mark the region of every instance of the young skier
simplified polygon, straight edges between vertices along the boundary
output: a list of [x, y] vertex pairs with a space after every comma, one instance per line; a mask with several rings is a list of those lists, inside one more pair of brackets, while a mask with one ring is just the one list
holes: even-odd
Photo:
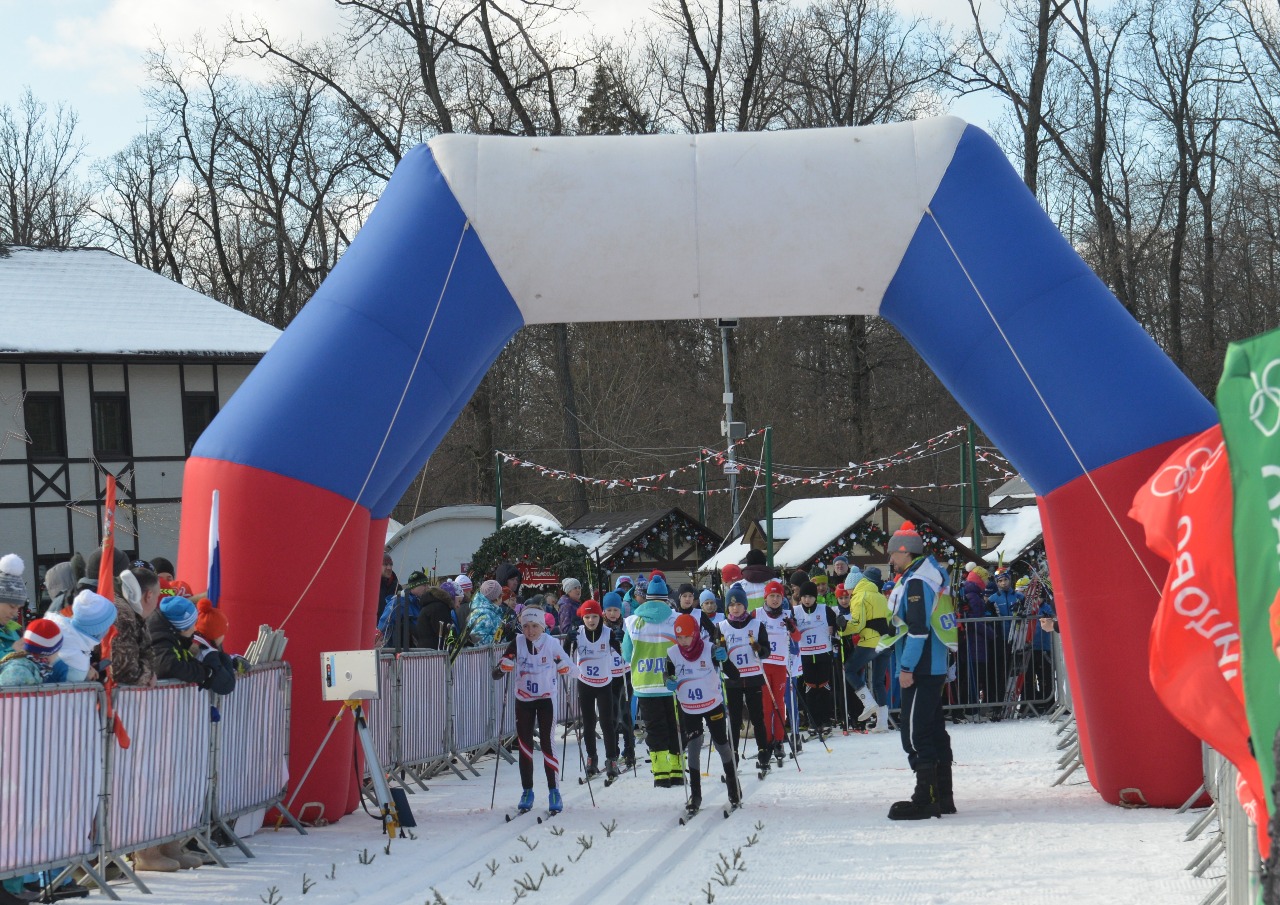
[[579, 700], [587, 755], [585, 771], [588, 778], [599, 773], [596, 724], [598, 711], [600, 728], [604, 738], [607, 776], [611, 780], [618, 776], [618, 750], [612, 686], [615, 657], [620, 658], [621, 639], [609, 628], [602, 624], [602, 608], [596, 600], [588, 599], [578, 607], [576, 614], [581, 623], [569, 636], [567, 650], [577, 663]]
[[696, 589], [691, 583], [685, 583], [679, 586], [676, 615], [689, 614], [699, 621], [700, 629], [705, 635], [708, 640], [714, 637], [715, 630], [715, 620], [714, 615], [708, 616], [699, 606]]
[[742, 588], [731, 588], [727, 600], [727, 615], [718, 621], [719, 643], [726, 647], [729, 656], [724, 665], [727, 702], [736, 763], [736, 752], [742, 729], [744, 703], [751, 720], [757, 746], [757, 768], [762, 774], [768, 770], [771, 762], [771, 746], [767, 735], [763, 706], [764, 676], [761, 651], [766, 657], [770, 650], [766, 628], [747, 611], [748, 601]]
[[787, 713], [786, 698], [790, 660], [790, 644], [801, 636], [796, 624], [784, 607], [785, 599], [785, 587], [780, 580], [775, 579], [765, 583], [763, 606], [753, 614], [764, 630], [769, 648], [763, 664], [765, 683], [762, 701], [767, 739], [779, 766], [783, 763]]
[[649, 581], [646, 590], [648, 599], [635, 610], [627, 622], [627, 633], [623, 640], [622, 655], [630, 662], [633, 688], [645, 729], [655, 787], [682, 787], [681, 767], [677, 754], [677, 728], [672, 695], [665, 685], [666, 652], [675, 641], [674, 625], [676, 617], [667, 602], [668, 590], [665, 580], [658, 576]]
[[536, 722], [548, 789], [548, 811], [555, 815], [564, 808], [558, 784], [559, 764], [554, 755], [554, 696], [558, 677], [569, 675], [571, 662], [557, 638], [546, 634], [545, 611], [535, 606], [525, 606], [519, 615], [521, 635], [512, 639], [492, 674], [494, 679], [514, 673], [516, 728], [520, 752], [519, 767], [523, 791], [518, 806], [519, 813], [529, 812], [534, 802], [533, 777], [533, 730]]
[[730, 803], [725, 815], [740, 805], [741, 792], [734, 763], [733, 750], [729, 743], [720, 674], [718, 665], [727, 659], [727, 651], [722, 645], [710, 646], [703, 638], [698, 619], [691, 614], [681, 614], [675, 618], [674, 630], [676, 643], [667, 650], [668, 660], [666, 686], [676, 696], [680, 709], [679, 726], [687, 760], [689, 779], [689, 801], [685, 812], [692, 817], [701, 807], [700, 760], [703, 722], [709, 728], [714, 746], [721, 759]]
[[836, 628], [836, 617], [832, 607], [819, 605], [817, 601], [818, 591], [813, 581], [804, 581], [798, 586], [798, 607], [792, 612], [801, 636], [798, 640], [802, 666], [803, 693], [814, 732], [821, 734], [830, 723], [833, 715], [832, 688], [832, 637]]
[[[616, 725], [610, 730], [615, 738], [622, 734], [622, 755], [621, 768], [628, 771], [635, 766], [635, 738], [632, 709], [632, 697], [629, 662], [619, 651], [615, 655], [612, 676], [611, 689]], [[604, 594], [603, 605], [603, 624], [609, 628], [618, 639], [625, 637], [625, 628], [621, 597], [616, 591]]]

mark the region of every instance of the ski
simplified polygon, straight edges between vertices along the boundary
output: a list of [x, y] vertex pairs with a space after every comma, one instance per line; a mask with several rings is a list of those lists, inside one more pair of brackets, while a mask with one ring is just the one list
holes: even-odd
[[700, 808], [694, 809], [686, 808], [685, 812], [679, 819], [679, 825], [684, 826], [700, 811]]
[[545, 821], [550, 821], [548, 820], [563, 812], [559, 811], [548, 811], [537, 818], [537, 823], [541, 824]]
[[513, 814], [505, 814], [505, 822], [510, 822], [517, 817], [527, 813], [533, 809], [519, 809]]
[[739, 810], [742, 806], [741, 801], [737, 802], [732, 802], [723, 809], [723, 816], [727, 819], [733, 811]]

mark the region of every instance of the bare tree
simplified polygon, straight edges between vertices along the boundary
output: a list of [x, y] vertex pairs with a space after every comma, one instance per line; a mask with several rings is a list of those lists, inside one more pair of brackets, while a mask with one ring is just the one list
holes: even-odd
[[22, 245], [63, 247], [85, 243], [89, 238], [90, 191], [81, 181], [78, 170], [84, 162], [84, 143], [77, 134], [78, 116], [66, 105], [58, 105], [53, 112], [27, 88], [15, 108], [8, 105], [0, 107], [0, 241]]
[[187, 246], [194, 242], [191, 210], [178, 187], [182, 178], [180, 157], [175, 143], [153, 130], [135, 137], [127, 147], [95, 166], [103, 185], [94, 211], [104, 224], [111, 246], [125, 257], [144, 267], [180, 282], [184, 279]]
[[1033, 5], [1002, 0], [1000, 22], [1013, 33], [1007, 38], [1001, 31], [993, 34], [983, 22], [977, 0], [968, 0], [973, 23], [972, 44], [964, 59], [965, 73], [958, 78], [965, 92], [991, 90], [1007, 99], [1019, 132], [1024, 182], [1033, 192], [1037, 191], [1041, 149], [1045, 140], [1042, 130], [1045, 117], [1046, 88], [1060, 20], [1071, 0], [1037, 0]]
[[[1142, 13], [1142, 38], [1148, 51], [1129, 80], [1130, 90], [1148, 107], [1151, 126], [1159, 130], [1168, 143], [1166, 162], [1170, 171], [1168, 183], [1171, 222], [1167, 223], [1168, 249], [1163, 342], [1172, 359], [1181, 366], [1185, 364], [1184, 279], [1188, 233], [1192, 223], [1191, 198], [1213, 188], [1205, 168], [1213, 162], [1224, 117], [1224, 82], [1231, 80], [1223, 52], [1230, 38], [1219, 30], [1223, 5], [1221, 0], [1147, 0]], [[1212, 231], [1206, 235], [1212, 248]]]

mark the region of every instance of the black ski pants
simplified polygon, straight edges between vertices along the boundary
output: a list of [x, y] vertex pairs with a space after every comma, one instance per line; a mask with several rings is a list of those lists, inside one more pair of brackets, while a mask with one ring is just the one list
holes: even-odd
[[556, 788], [559, 768], [559, 763], [554, 753], [554, 703], [549, 697], [532, 701], [517, 700], [515, 707], [517, 736], [520, 750], [519, 767], [523, 789], [533, 789], [533, 732], [536, 723], [548, 788]]
[[943, 707], [943, 691], [946, 679], [944, 675], [917, 675], [911, 687], [902, 689], [901, 706], [899, 721], [902, 744], [913, 772], [921, 764], [948, 765], [952, 760], [951, 744], [946, 728]]
[[578, 681], [578, 690], [587, 756], [598, 768], [597, 753], [597, 711], [607, 759], [615, 761], [618, 757], [617, 733], [610, 728], [615, 726], [614, 701], [612, 683], [601, 686], [592, 686]]

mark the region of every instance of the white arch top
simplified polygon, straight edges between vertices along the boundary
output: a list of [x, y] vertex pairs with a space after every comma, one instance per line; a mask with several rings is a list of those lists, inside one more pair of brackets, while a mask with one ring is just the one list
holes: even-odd
[[521, 138], [443, 134], [428, 143], [440, 170], [528, 323], [769, 316], [786, 307], [780, 301], [802, 297], [810, 314], [875, 314], [967, 125], [955, 116], [900, 124], [852, 128], [682, 135]]

